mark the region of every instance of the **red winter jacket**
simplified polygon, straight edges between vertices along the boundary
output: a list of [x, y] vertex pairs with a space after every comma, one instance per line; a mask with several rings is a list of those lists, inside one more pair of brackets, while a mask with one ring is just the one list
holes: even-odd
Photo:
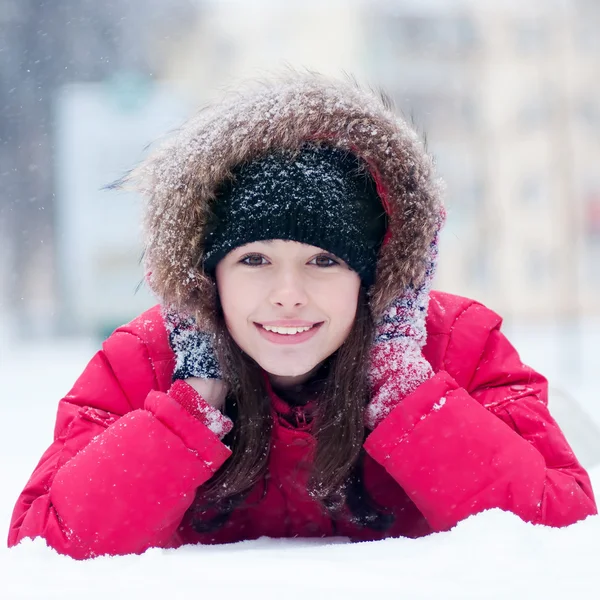
[[495, 506], [515, 513], [526, 521], [563, 527], [597, 512], [589, 479], [547, 409], [546, 379], [526, 366], [500, 331], [501, 318], [478, 302], [433, 291], [427, 320], [428, 342], [423, 352], [437, 374], [409, 395], [365, 440], [364, 485], [374, 501], [395, 515], [395, 522], [385, 533], [333, 520], [306, 494], [307, 459], [314, 440], [308, 431], [291, 426], [282, 415], [287, 405], [273, 397], [274, 426], [267, 475], [219, 530], [198, 534], [191, 526], [190, 508], [197, 488], [209, 479], [231, 454], [228, 448], [207, 427], [185, 410], [169, 393], [175, 363], [158, 306], [113, 332], [59, 405], [54, 442], [44, 454], [15, 507], [7, 543], [12, 546], [27, 537], [42, 536], [58, 551], [79, 559], [106, 554], [140, 553], [151, 547], [176, 547], [183, 544], [232, 542], [261, 536], [284, 537], [346, 536], [354, 540], [370, 540], [393, 536], [418, 536], [450, 528], [465, 517]]

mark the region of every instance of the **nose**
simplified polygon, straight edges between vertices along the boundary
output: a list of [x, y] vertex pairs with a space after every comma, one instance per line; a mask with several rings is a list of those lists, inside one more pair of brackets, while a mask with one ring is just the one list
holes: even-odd
[[284, 308], [297, 308], [306, 305], [308, 298], [304, 281], [301, 273], [291, 267], [284, 269], [279, 269], [273, 276], [269, 298], [270, 302], [274, 305]]

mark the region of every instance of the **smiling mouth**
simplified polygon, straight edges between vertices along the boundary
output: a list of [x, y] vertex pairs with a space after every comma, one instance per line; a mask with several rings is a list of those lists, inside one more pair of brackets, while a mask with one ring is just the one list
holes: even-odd
[[293, 336], [305, 333], [310, 331], [322, 325], [322, 322], [308, 326], [296, 327], [270, 326], [263, 325], [259, 323], [255, 323], [257, 327], [261, 328], [263, 330], [271, 333], [280, 335], [285, 336]]

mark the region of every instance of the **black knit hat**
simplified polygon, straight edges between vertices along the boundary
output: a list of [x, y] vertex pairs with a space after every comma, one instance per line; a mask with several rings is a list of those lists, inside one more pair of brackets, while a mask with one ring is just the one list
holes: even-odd
[[372, 177], [360, 160], [352, 153], [331, 147], [306, 144], [299, 152], [281, 151], [242, 165], [234, 170], [232, 179], [227, 180], [218, 192], [214, 207], [213, 221], [207, 226], [204, 244], [204, 270], [211, 274], [220, 260], [233, 249], [254, 241], [276, 239], [291, 240], [319, 247], [339, 257], [357, 272], [366, 286], [370, 286], [374, 281], [378, 253], [384, 237], [387, 219]]

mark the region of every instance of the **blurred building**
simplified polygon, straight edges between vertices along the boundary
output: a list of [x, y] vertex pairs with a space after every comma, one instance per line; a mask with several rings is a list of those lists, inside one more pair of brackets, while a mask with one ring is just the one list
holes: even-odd
[[368, 69], [391, 94], [399, 108], [413, 116], [426, 133], [446, 184], [449, 220], [444, 235], [441, 266], [438, 286], [481, 299], [505, 314], [533, 317], [600, 313], [600, 270], [598, 266], [598, 233], [600, 182], [597, 166], [600, 155], [600, 89], [599, 4], [595, 2], [491, 2], [449, 0], [417, 2], [380, 2], [378, 11], [369, 11]]
[[[60, 258], [60, 206], [66, 198], [62, 183], [72, 164], [61, 164], [57, 99], [65, 98], [65, 90], [115, 88], [115, 81], [152, 81], [193, 105], [203, 105], [239, 79], [260, 77], [287, 64], [343, 77], [345, 71], [371, 87], [384, 89], [427, 139], [447, 186], [448, 223], [443, 235], [437, 287], [480, 299], [507, 317], [570, 319], [600, 313], [600, 78], [600, 2], [596, 0], [303, 0], [135, 0], [125, 3], [82, 3], [71, 0], [0, 0], [0, 195], [0, 312], [23, 333], [65, 331], [68, 324], [56, 317], [76, 310], [66, 302], [64, 269], [69, 269], [68, 257]], [[112, 304], [128, 305], [117, 296], [131, 294], [131, 282], [115, 282]], [[107, 223], [117, 218], [104, 214]], [[90, 308], [87, 300], [78, 311]], [[69, 124], [68, 111], [61, 122]]]
[[366, 75], [363, 69], [363, 58], [365, 46], [362, 0], [313, 0], [278, 2], [271, 0], [201, 0], [201, 15], [194, 30], [173, 48], [167, 75], [176, 86], [180, 85], [200, 103], [219, 96], [222, 91], [238, 80], [264, 77], [271, 71], [284, 69], [287, 64], [298, 69], [305, 67], [338, 77], [345, 71], [360, 76]]
[[[148, 79], [160, 78], [162, 58], [172, 43], [171, 39], [185, 32], [198, 15], [198, 4], [189, 0], [129, 0], [125, 2], [81, 2], [77, 0], [0, 0], [0, 334], [9, 328], [19, 334], [36, 336], [70, 329], [60, 315], [66, 312], [62, 275], [70, 266], [57, 264], [61, 233], [56, 223], [56, 209], [61, 200], [56, 179], [57, 171], [71, 169], [72, 165], [59, 164], [56, 148], [56, 100], [64, 87], [73, 84], [111, 83], [128, 74], [139, 74]], [[123, 290], [128, 293], [132, 285]]]
[[374, 2], [287, 3], [253, 2], [208, 2], [198, 30], [173, 58], [170, 74], [185, 84], [200, 103], [225, 82], [244, 77], [260, 77], [265, 69], [288, 62], [294, 66], [312, 68], [339, 76], [346, 70], [368, 84], [382, 87], [393, 99], [397, 107], [425, 136], [447, 186], [448, 224], [443, 235], [440, 271], [437, 284], [440, 288], [476, 297], [508, 316], [543, 317], [567, 317], [600, 312], [600, 177], [596, 166], [600, 155], [600, 52], [597, 31], [600, 24], [600, 3], [575, 1], [381, 0]]

